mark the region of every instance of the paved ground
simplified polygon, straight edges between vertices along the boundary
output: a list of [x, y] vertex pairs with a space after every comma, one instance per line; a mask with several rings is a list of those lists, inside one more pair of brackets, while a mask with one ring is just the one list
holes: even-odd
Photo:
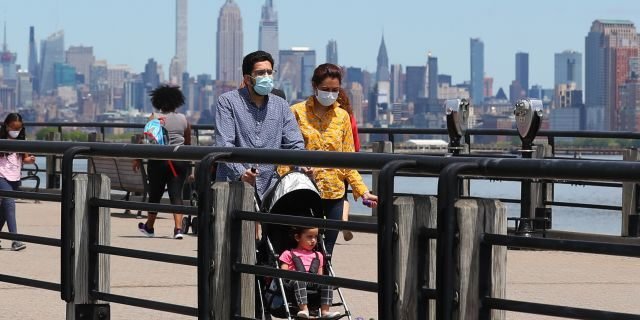
[[[612, 310], [640, 314], [640, 305], [637, 298], [640, 294], [640, 261], [632, 259], [567, 253], [520, 251], [508, 251], [508, 298], [547, 303]], [[196, 306], [196, 285], [195, 268], [112, 256], [112, 292], [150, 299], [192, 306]], [[0, 283], [0, 319], [64, 319], [64, 305], [60, 299], [60, 293]], [[112, 245], [192, 256], [196, 256], [196, 237], [187, 237], [181, 241], [171, 239], [172, 223], [170, 219], [159, 219], [156, 229], [157, 237], [152, 239], [139, 236], [136, 226], [139, 221], [133, 217], [115, 213], [112, 220]], [[9, 241], [3, 240], [0, 244], [3, 248], [0, 252], [0, 273], [14, 275], [55, 282], [59, 282], [59, 251], [49, 247], [30, 244], [26, 250], [19, 252], [8, 251]], [[334, 265], [339, 276], [375, 281], [376, 274], [375, 259], [375, 239], [372, 235], [356, 234], [354, 240], [346, 243], [340, 238], [335, 250]], [[18, 222], [20, 233], [55, 237], [59, 237], [60, 228], [59, 205], [50, 203], [33, 204], [29, 201], [19, 201], [18, 206]], [[345, 295], [354, 315], [367, 319], [376, 317], [377, 300], [375, 295], [345, 290]], [[112, 319], [193, 319], [187, 317], [112, 304]], [[511, 313], [507, 319], [549, 319], [553, 318]]]

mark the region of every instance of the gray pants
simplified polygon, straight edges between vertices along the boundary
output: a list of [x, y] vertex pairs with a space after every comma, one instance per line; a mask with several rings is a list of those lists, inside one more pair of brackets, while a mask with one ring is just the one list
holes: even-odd
[[320, 293], [321, 305], [333, 305], [333, 291], [331, 287], [326, 285], [316, 284], [307, 284], [306, 282], [300, 281], [288, 280], [286, 285], [294, 290], [296, 301], [298, 305], [304, 304], [308, 304], [307, 292], [307, 288], [317, 289]]

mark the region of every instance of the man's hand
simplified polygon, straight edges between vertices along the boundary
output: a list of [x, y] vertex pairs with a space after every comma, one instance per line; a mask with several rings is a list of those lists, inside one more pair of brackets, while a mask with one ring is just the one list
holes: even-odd
[[312, 178], [314, 177], [314, 168], [310, 167], [300, 167], [300, 170], [309, 177]]
[[141, 160], [133, 160], [132, 163], [132, 169], [134, 172], [138, 172], [140, 170], [141, 164]]
[[253, 186], [255, 186], [256, 180], [256, 178], [258, 174], [258, 170], [254, 168], [249, 168], [251, 169], [247, 169], [242, 175], [240, 179], [241, 181], [246, 182]]

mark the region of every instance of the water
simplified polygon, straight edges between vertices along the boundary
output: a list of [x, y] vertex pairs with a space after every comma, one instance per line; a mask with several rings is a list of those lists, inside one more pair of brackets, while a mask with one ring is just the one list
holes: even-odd
[[[573, 208], [554, 206], [552, 209], [553, 229], [559, 230], [614, 235], [620, 235], [621, 221], [621, 215], [619, 211], [579, 208]], [[554, 201], [587, 204], [593, 204], [617, 206], [621, 206], [622, 198], [622, 188], [587, 186], [575, 186], [563, 184], [555, 184]], [[472, 180], [470, 186], [471, 197], [514, 199], [520, 199], [520, 182], [504, 181]], [[395, 193], [409, 193], [431, 195], [437, 195], [437, 178], [396, 177], [395, 182]], [[349, 194], [349, 199], [352, 213], [368, 215], [372, 211], [360, 202], [355, 202]], [[507, 203], [507, 216], [512, 217], [520, 217], [520, 204]], [[621, 160], [621, 156], [589, 156], [589, 158], [604, 160]], [[366, 174], [363, 178], [367, 186], [371, 187], [371, 176]]]
[[[594, 209], [572, 208], [553, 206], [553, 229], [560, 230], [615, 235], [619, 235], [621, 226], [621, 213], [617, 211]], [[592, 186], [574, 186], [562, 184], [555, 184], [555, 201], [564, 202], [621, 206], [622, 196], [621, 188], [598, 187]], [[492, 198], [519, 199], [520, 195], [520, 183], [507, 181], [473, 180], [470, 187], [471, 196], [477, 197]], [[396, 177], [395, 182], [395, 193], [410, 193], [430, 195], [437, 195], [437, 178]], [[361, 201], [357, 202], [349, 195], [352, 215], [370, 215], [371, 209], [363, 205]], [[520, 204], [506, 203], [508, 217], [520, 217]], [[74, 161], [74, 171], [81, 172], [86, 172], [87, 166], [87, 160], [80, 159]], [[621, 160], [621, 156], [589, 156], [590, 158], [606, 160]], [[43, 171], [46, 166], [46, 161], [44, 157], [37, 157], [37, 163]], [[371, 187], [371, 175], [362, 175], [366, 185]], [[23, 185], [30, 187], [36, 186], [33, 180], [26, 180]], [[45, 174], [41, 172], [41, 187], [43, 187], [46, 179]]]

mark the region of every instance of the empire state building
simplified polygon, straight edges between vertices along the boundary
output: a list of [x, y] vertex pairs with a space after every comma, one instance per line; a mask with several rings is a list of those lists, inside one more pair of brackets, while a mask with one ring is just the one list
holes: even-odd
[[220, 13], [218, 18], [216, 59], [216, 80], [227, 81], [232, 81], [239, 85], [242, 79], [242, 70], [241, 70], [243, 55], [243, 39], [242, 20], [240, 10], [237, 4], [232, 0], [227, 0], [220, 10]]

